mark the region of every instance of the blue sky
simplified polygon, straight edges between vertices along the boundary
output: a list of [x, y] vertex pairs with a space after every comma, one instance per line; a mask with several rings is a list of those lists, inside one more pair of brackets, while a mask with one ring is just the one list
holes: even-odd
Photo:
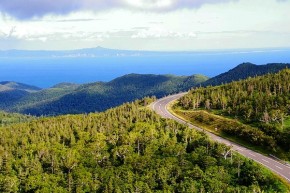
[[290, 0], [170, 0], [51, 0], [0, 0], [0, 49], [27, 49], [46, 50], [75, 49], [100, 46], [109, 48], [137, 50], [193, 50], [216, 49], [247, 48], [259, 48], [290, 47]]

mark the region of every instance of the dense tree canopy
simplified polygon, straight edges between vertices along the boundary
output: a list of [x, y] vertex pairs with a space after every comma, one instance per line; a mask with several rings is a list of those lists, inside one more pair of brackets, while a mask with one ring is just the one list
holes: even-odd
[[198, 85], [208, 79], [207, 77], [200, 75], [185, 76], [163, 75], [152, 75], [130, 74], [115, 79], [109, 82], [98, 82], [79, 85], [67, 83], [58, 84], [51, 88], [40, 90], [41, 91], [35, 90], [32, 92], [27, 92], [27, 86], [8, 87], [15, 84], [6, 83], [5, 85], [6, 89], [0, 90], [0, 109], [10, 112], [16, 112], [26, 114], [30, 114], [38, 116], [47, 115], [73, 114], [95, 112], [103, 111], [122, 104], [125, 102], [130, 102], [148, 96], [162, 97], [174, 93], [181, 91], [187, 91], [192, 87]]
[[290, 69], [286, 69], [278, 73], [266, 75], [224, 85], [214, 87], [200, 88], [194, 89], [187, 95], [180, 99], [179, 104], [182, 108], [194, 110], [197, 109], [205, 109], [209, 111], [231, 117], [239, 120], [246, 124], [250, 124], [253, 127], [236, 127], [233, 125], [230, 127], [222, 127], [223, 131], [229, 134], [239, 136], [247, 140], [251, 140], [250, 136], [254, 136], [263, 146], [263, 142], [270, 142], [273, 144], [264, 146], [275, 150], [280, 148], [287, 152], [288, 160], [290, 157], [290, 126], [289, 122], [290, 108]]
[[8, 113], [1, 111], [0, 112], [0, 126], [2, 126], [2, 127], [10, 124], [26, 122], [36, 119], [36, 117], [14, 113]]
[[276, 73], [286, 68], [290, 67], [290, 63], [271, 63], [264, 65], [257, 65], [250, 63], [243, 63], [228, 71], [212, 78], [211, 78], [203, 83], [202, 82], [202, 86], [210, 86], [208, 85], [214, 86], [224, 84], [249, 78], [250, 77], [260, 76], [265, 75], [269, 73]]
[[268, 171], [251, 161], [234, 154], [232, 159], [224, 159], [224, 153], [230, 148], [223, 145], [210, 141], [205, 134], [188, 128], [173, 121], [163, 119], [142, 105], [148, 105], [153, 99], [147, 98], [133, 103], [128, 103], [116, 108], [98, 114], [68, 115], [38, 119], [27, 123], [15, 124], [0, 128], [0, 192], [7, 192], [151, 192], [288, 192], [287, 187]]

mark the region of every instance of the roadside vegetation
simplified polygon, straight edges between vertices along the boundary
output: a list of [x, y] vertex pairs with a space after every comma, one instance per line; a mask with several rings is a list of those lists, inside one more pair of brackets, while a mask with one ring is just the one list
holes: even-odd
[[[290, 120], [289, 116], [290, 112], [290, 70], [286, 69], [274, 74], [270, 74], [263, 76], [251, 78], [241, 81], [231, 83], [219, 86], [193, 89], [188, 94], [181, 98], [175, 108], [180, 110], [176, 113], [196, 123], [205, 126], [211, 130], [217, 128], [221, 135], [225, 135], [233, 139], [242, 141], [250, 146], [254, 146], [259, 149], [263, 149], [267, 152], [270, 152], [284, 160], [290, 160]], [[214, 116], [214, 114], [222, 116], [223, 117]]]

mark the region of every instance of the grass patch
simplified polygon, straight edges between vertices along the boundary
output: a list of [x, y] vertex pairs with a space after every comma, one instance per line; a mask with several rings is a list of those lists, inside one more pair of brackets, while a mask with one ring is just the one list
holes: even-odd
[[[197, 126], [205, 130], [227, 139], [231, 141], [263, 154], [265, 155], [272, 154], [282, 158], [287, 159], [284, 152], [280, 148], [276, 146], [275, 141], [271, 137], [267, 136], [257, 128], [244, 124], [239, 121], [213, 114], [203, 110], [191, 111], [183, 110], [179, 108], [174, 109], [170, 108], [171, 113], [172, 111], [176, 115], [184, 120], [188, 121]], [[175, 104], [171, 104], [171, 107]]]
[[[187, 122], [189, 122], [198, 127], [207, 131], [215, 134], [228, 140], [252, 150], [258, 152], [267, 156], [270, 154], [277, 155], [277, 158], [280, 153], [278, 152], [274, 152], [263, 147], [249, 143], [249, 142], [238, 137], [224, 133], [221, 128], [215, 129], [216, 128], [221, 124], [228, 125], [244, 125], [244, 124], [236, 120], [209, 113], [208, 112], [203, 110], [195, 111], [187, 111], [183, 110], [179, 107], [175, 106], [176, 102], [172, 102], [168, 107], [168, 110], [173, 114], [183, 120]], [[288, 190], [289, 192], [290, 190], [290, 184], [285, 179], [269, 170], [266, 167], [265, 169], [281, 181], [287, 186]], [[208, 121], [196, 121], [194, 117], [199, 115], [202, 114], [208, 118]]]
[[[226, 134], [220, 129], [217, 130], [215, 129], [219, 122], [220, 123], [225, 123], [228, 125], [236, 125], [234, 124], [244, 125], [243, 123], [237, 120], [234, 120], [228, 117], [225, 117], [218, 115], [210, 113], [204, 110], [194, 111], [196, 110], [185, 110], [175, 104], [179, 103], [177, 101], [173, 101], [168, 105], [168, 109], [170, 113], [183, 120], [196, 126], [209, 132], [213, 133], [237, 144], [239, 144], [247, 148], [255, 151], [265, 155], [274, 154], [276, 154], [274, 152], [267, 150], [263, 147], [255, 145], [254, 145], [245, 140], [243, 140], [236, 136], [233, 136]], [[280, 176], [266, 168], [263, 169], [266, 171], [274, 177], [280, 180], [287, 188], [287, 192], [290, 192], [290, 185], [287, 180], [286, 180]], [[202, 113], [207, 116], [212, 121], [204, 122], [200, 122], [193, 120], [192, 119], [192, 114], [198, 115], [198, 114]], [[263, 167], [265, 167], [264, 166], [258, 163], [257, 164], [259, 165]]]
[[284, 127], [286, 128], [290, 128], [290, 116], [288, 116], [284, 121]]

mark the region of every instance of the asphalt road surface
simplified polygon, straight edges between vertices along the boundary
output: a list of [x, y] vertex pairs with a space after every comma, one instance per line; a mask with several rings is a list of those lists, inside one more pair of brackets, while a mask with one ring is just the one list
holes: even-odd
[[179, 94], [173, 95], [160, 99], [155, 102], [151, 104], [151, 108], [158, 114], [162, 116], [163, 118], [167, 118], [175, 120], [180, 123], [185, 124], [192, 128], [196, 129], [200, 131], [203, 131], [209, 135], [211, 139], [212, 139], [218, 142], [223, 143], [227, 145], [232, 147], [232, 151], [233, 150], [244, 156], [253, 160], [263, 165], [272, 171], [276, 173], [287, 180], [290, 184], [290, 166], [283, 163], [279, 162], [279, 160], [269, 157], [266, 156], [251, 150], [232, 142], [228, 140], [206, 131], [200, 128], [188, 123], [185, 121], [177, 117], [172, 114], [167, 110], [167, 106], [173, 101], [178, 99], [187, 93], [181, 93]]

